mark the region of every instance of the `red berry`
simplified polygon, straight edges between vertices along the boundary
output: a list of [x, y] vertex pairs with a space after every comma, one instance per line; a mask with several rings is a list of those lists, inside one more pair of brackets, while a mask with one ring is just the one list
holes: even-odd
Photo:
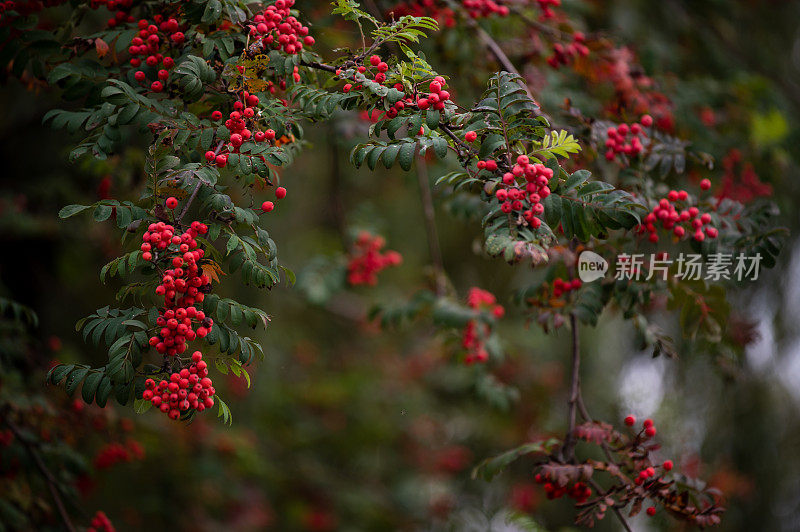
[[635, 424], [636, 420], [636, 418], [632, 415], [628, 415], [624, 420], [625, 425], [629, 426], [633, 426]]
[[270, 201], [267, 201], [263, 202], [261, 207], [263, 212], [271, 212], [274, 208], [274, 203]]
[[653, 123], [653, 118], [649, 115], [646, 115], [642, 116], [641, 121], [642, 126], [647, 127], [651, 127]]
[[477, 133], [474, 131], [470, 131], [466, 133], [464, 138], [466, 142], [470, 143], [475, 141], [477, 138]]
[[174, 197], [170, 197], [166, 200], [165, 204], [168, 209], [175, 209], [178, 205], [178, 200]]
[[646, 511], [647, 515], [651, 517], [655, 515], [656, 513], [656, 508], [651, 506], [652, 507], [648, 507]]
[[706, 178], [706, 179], [701, 180], [700, 184], [700, 188], [705, 191], [709, 190], [711, 188], [711, 184], [710, 180]]
[[278, 187], [275, 191], [275, 195], [277, 199], [282, 199], [286, 197], [287, 192], [285, 188], [283, 187]]
[[662, 465], [665, 471], [669, 471], [673, 469], [673, 462], [670, 460], [665, 460]]

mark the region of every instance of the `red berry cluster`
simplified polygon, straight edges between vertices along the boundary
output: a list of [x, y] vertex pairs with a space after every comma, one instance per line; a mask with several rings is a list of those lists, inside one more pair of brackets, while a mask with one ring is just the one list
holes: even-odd
[[[646, 467], [641, 468], [634, 480], [636, 485], [644, 485], [645, 487], [654, 480], [658, 480], [657, 470], [661, 469], [665, 474], [674, 468], [674, 464], [672, 460], [664, 460], [660, 466], [655, 466], [644, 464]], [[642, 428], [637, 435], [637, 441], [642, 438], [646, 440], [655, 436], [656, 430], [653, 420], [648, 418], [643, 423]], [[633, 415], [629, 415], [624, 420], [625, 425], [632, 428], [636, 423], [636, 419]], [[652, 506], [646, 509], [647, 515], [653, 517], [656, 513], [656, 508]]]
[[116, 532], [114, 527], [109, 519], [103, 511], [97, 511], [90, 523], [90, 526], [87, 530], [87, 532]]
[[[477, 362], [482, 363], [488, 361], [488, 353], [485, 347], [485, 342], [491, 332], [489, 324], [482, 320], [472, 319], [467, 324], [462, 334], [462, 347], [468, 351], [464, 361], [468, 365]], [[504, 308], [496, 302], [495, 296], [489, 292], [473, 286], [468, 293], [467, 304], [477, 315], [488, 310], [497, 320], [505, 314]]]
[[276, 0], [274, 4], [268, 6], [260, 13], [254, 16], [252, 23], [248, 25], [251, 38], [261, 42], [264, 46], [283, 51], [289, 55], [299, 54], [303, 47], [312, 45], [316, 42], [313, 37], [309, 36], [309, 30], [307, 26], [303, 26], [291, 13], [291, 7], [295, 4], [295, 0]]
[[[389, 69], [388, 64], [382, 60], [380, 56], [374, 54], [365, 62], [357, 67], [356, 71], [361, 74], [372, 76], [374, 82], [381, 84], [386, 81], [386, 73]], [[343, 88], [343, 92], [347, 93], [354, 89], [358, 90], [363, 87], [360, 84], [354, 85], [350, 83], [346, 83]], [[405, 105], [398, 101], [398, 110], [402, 110]], [[341, 75], [341, 69], [338, 69], [336, 75]], [[401, 84], [398, 89], [399, 90], [403, 89]]]
[[[173, 58], [160, 52], [163, 48], [165, 54], [173, 45], [178, 46], [185, 42], [185, 34], [179, 30], [180, 26], [175, 18], [164, 19], [161, 15], [155, 15], [153, 24], [145, 19], [139, 20], [138, 24], [139, 32], [131, 41], [128, 51], [132, 57], [129, 63], [135, 68], [142, 67], [143, 59], [146, 66], [152, 69], [151, 77], [158, 78], [151, 82], [150, 89], [154, 92], [161, 92], [170, 75], [169, 71], [176, 64]], [[145, 70], [137, 70], [134, 74], [134, 78], [141, 83], [145, 83], [149, 76]], [[173, 53], [181, 53], [177, 50], [172, 50]]]
[[8, 24], [21, 17], [26, 17], [34, 13], [38, 13], [46, 7], [54, 7], [63, 4], [67, 0], [8, 0], [4, 2], [0, 2], [0, 24], [4, 25]]
[[355, 249], [350, 258], [347, 268], [347, 282], [352, 285], [375, 285], [377, 281], [377, 274], [385, 268], [399, 265], [402, 261], [402, 257], [398, 252], [389, 250], [382, 254], [381, 251], [385, 244], [384, 238], [372, 235], [364, 230], [359, 236], [355, 244]]
[[573, 499], [579, 504], [585, 503], [592, 494], [591, 488], [583, 482], [576, 482], [571, 485], [561, 485], [552, 478], [550, 478], [547, 474], [537, 473], [534, 478], [538, 484], [542, 484], [548, 499], [556, 499], [567, 495]]
[[563, 295], [581, 288], [582, 286], [582, 281], [577, 278], [570, 280], [565, 280], [561, 278], [555, 278], [552, 283], [552, 298], [559, 298]]
[[191, 358], [192, 362], [189, 366], [171, 374], [168, 380], [161, 380], [158, 384], [152, 379], [146, 379], [145, 388], [142, 398], [150, 402], [173, 420], [177, 420], [181, 415], [193, 409], [200, 412], [208, 408], [213, 408], [215, 391], [212, 381], [208, 376], [207, 362], [203, 361], [201, 351], [195, 351]]
[[422, 97], [417, 96], [417, 104], [420, 110], [425, 110], [431, 108], [435, 110], [443, 110], [447, 101], [450, 100], [450, 93], [444, 89], [446, 82], [444, 78], [440, 76], [436, 76], [433, 81], [429, 84], [429, 92], [426, 96]]
[[[534, 228], [538, 228], [541, 224], [541, 219], [537, 217], [544, 213], [544, 205], [540, 202], [550, 195], [549, 181], [553, 176], [553, 170], [539, 163], [531, 163], [527, 155], [520, 155], [511, 170], [503, 175], [502, 183], [494, 193], [504, 213], [520, 213], [526, 221]], [[493, 171], [498, 167], [494, 161], [481, 161], [477, 164], [479, 169], [484, 168], [489, 171]], [[525, 182], [524, 188], [518, 183], [517, 178], [524, 178]]]
[[629, 157], [634, 157], [640, 154], [643, 150], [642, 139], [647, 136], [644, 128], [652, 127], [653, 121], [652, 117], [648, 115], [644, 115], [641, 119], [640, 123], [628, 124], [621, 124], [617, 127], [609, 127], [606, 132], [606, 137], [605, 145], [607, 149], [605, 156], [606, 160], [611, 161], [615, 158], [617, 154], [623, 154]]
[[771, 184], [762, 182], [751, 163], [740, 164], [742, 160], [741, 152], [733, 148], [722, 160], [722, 166], [725, 172], [720, 181], [720, 186], [715, 195], [720, 202], [723, 198], [727, 198], [744, 203], [751, 201], [757, 197], [770, 196], [773, 191]]
[[[208, 163], [213, 164], [222, 169], [227, 165], [229, 153], [238, 153], [243, 143], [252, 139], [256, 142], [274, 141], [276, 137], [275, 130], [267, 129], [263, 131], [258, 130], [254, 133], [248, 128], [255, 128], [259, 111], [257, 107], [260, 101], [258, 96], [247, 91], [242, 91], [240, 100], [235, 101], [233, 105], [234, 110], [230, 112], [224, 124], [230, 133], [227, 145], [219, 152], [211, 150], [206, 151], [205, 158]], [[212, 120], [219, 121], [224, 117], [221, 111], [214, 110], [211, 116]]]
[[495, 15], [503, 17], [508, 16], [510, 11], [508, 7], [497, 3], [492, 0], [462, 0], [462, 5], [472, 19], [486, 18]]
[[130, 13], [133, 4], [133, 0], [90, 0], [89, 5], [91, 9], [98, 9], [104, 5], [109, 11], [114, 12], [114, 16], [107, 21], [108, 28], [114, 28], [120, 24], [129, 23], [135, 20]]
[[[453, 27], [457, 24], [456, 13], [446, 2], [439, 0], [417, 0], [406, 3], [400, 3], [389, 10], [396, 18], [408, 15], [417, 17], [426, 16], [433, 18], [446, 27]], [[509, 8], [493, 0], [461, 0], [460, 4], [471, 19], [487, 18], [495, 15], [503, 17], [508, 16], [510, 12]]]
[[[210, 287], [211, 279], [203, 273], [198, 261], [204, 256], [204, 250], [198, 248], [196, 237], [207, 232], [207, 226], [199, 222], [193, 222], [187, 231], [179, 235], [175, 234], [175, 228], [163, 222], [150, 224], [143, 236], [144, 242], [141, 247], [144, 259], [148, 261], [164, 262], [170, 266], [163, 273], [161, 283], [156, 287], [155, 294], [164, 296], [164, 308], [160, 310], [155, 324], [161, 328], [158, 333], [150, 338], [149, 343], [160, 353], [172, 356], [185, 352], [187, 348], [186, 342], [207, 335], [213, 325], [213, 320], [192, 305], [202, 302]], [[197, 328], [193, 328], [194, 320], [200, 324]]]
[[[643, 434], [648, 438], [653, 438], [656, 434], [656, 429], [653, 420], [648, 418], [643, 423], [642, 432], [641, 430], [640, 435]], [[624, 420], [625, 425], [631, 427], [635, 425], [637, 419], [632, 415], [628, 415]], [[670, 466], [671, 468], [671, 461]]]
[[[428, 84], [428, 92], [414, 92], [413, 96], [408, 95], [393, 104], [383, 115], [389, 119], [397, 117], [399, 113], [407, 107], [416, 105], [417, 109], [424, 110], [430, 109], [442, 111], [451, 95], [445, 88], [446, 80], [441, 76], [437, 76]], [[357, 72], [364, 75], [373, 76], [373, 81], [380, 84], [385, 83], [387, 78], [386, 73], [389, 69], [388, 64], [377, 55], [372, 55], [368, 60], [356, 68]], [[363, 86], [354, 80], [348, 82], [342, 87], [343, 92], [348, 93], [353, 90], [360, 90]], [[367, 115], [373, 122], [376, 113], [381, 116], [382, 111], [378, 108]], [[394, 88], [400, 91], [406, 91], [405, 87], [400, 83], [395, 83]], [[343, 69], [337, 69], [336, 75], [342, 77]]]
[[142, 446], [139, 442], [132, 440], [128, 442], [127, 446], [117, 442], [113, 442], [108, 444], [99, 450], [95, 457], [94, 462], [95, 468], [100, 469], [105, 469], [121, 462], [129, 462], [133, 460], [140, 460], [144, 458], [144, 450]]
[[[693, 231], [693, 238], [700, 243], [707, 237], [712, 239], [718, 237], [718, 230], [711, 225], [712, 219], [710, 213], [701, 213], [697, 207], [688, 205], [689, 194], [684, 190], [677, 191], [673, 190], [668, 193], [667, 198], [662, 198], [654, 209], [644, 219], [644, 223], [637, 228], [639, 233], [649, 232], [648, 241], [655, 243], [659, 240], [656, 224], [660, 221], [663, 228], [672, 231], [677, 238], [682, 238], [689, 231]], [[710, 181], [707, 185], [701, 184], [701, 188], [705, 186], [710, 186]]]
[[561, 0], [536, 0], [542, 12], [540, 16], [540, 20], [547, 20], [551, 19], [555, 17], [555, 12], [553, 8], [559, 7], [561, 4]]
[[570, 65], [574, 59], [578, 57], [585, 57], [589, 55], [590, 50], [585, 44], [585, 35], [581, 32], [575, 32], [573, 35], [573, 41], [565, 46], [563, 43], [555, 43], [553, 46], [553, 55], [547, 58], [547, 63], [553, 68], [558, 69], [560, 65]]

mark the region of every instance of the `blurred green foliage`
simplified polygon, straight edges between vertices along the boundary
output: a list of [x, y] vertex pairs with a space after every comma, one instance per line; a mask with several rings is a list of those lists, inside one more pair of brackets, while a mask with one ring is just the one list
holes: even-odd
[[[144, 459], [99, 472], [81, 507], [105, 509], [119, 529], [286, 530], [489, 530], [519, 530], [522, 524], [503, 526], [516, 493], [531, 485], [530, 463], [521, 460], [492, 483], [470, 479], [470, 469], [482, 460], [529, 439], [563, 432], [566, 413], [567, 335], [548, 336], [516, 319], [498, 325], [507, 359], [493, 377], [454, 362], [458, 340], [422, 323], [403, 324], [384, 332], [364, 317], [374, 303], [403, 302], [427, 279], [428, 250], [415, 176], [400, 172], [355, 170], [346, 159], [366, 126], [358, 116], [348, 114], [310, 131], [310, 151], [283, 174], [292, 191], [268, 221], [286, 264], [300, 275], [297, 288], [275, 287], [267, 298], [223, 278], [219, 293], [265, 309], [271, 316], [267, 332], [257, 332], [267, 357], [252, 373], [252, 388], [232, 376], [221, 386], [235, 418], [231, 428], [206, 415], [186, 427], [154, 415], [136, 416], [134, 434], [147, 451]], [[719, 358], [709, 344], [682, 350], [681, 360], [653, 360], [639, 350], [633, 328], [616, 316], [605, 316], [597, 328], [584, 330], [584, 386], [595, 416], [616, 421], [633, 409], [659, 420], [659, 440], [685, 473], [706, 476], [728, 496], [723, 530], [795, 530], [800, 522], [800, 466], [797, 376], [797, 325], [798, 265], [796, 251], [785, 254], [760, 288], [733, 295], [742, 335], [754, 320], [761, 338], [744, 359]], [[787, 225], [798, 229], [800, 64], [797, 56], [800, 4], [787, 1], [622, 1], [586, 2], [574, 0], [564, 6], [591, 31], [607, 31], [636, 51], [649, 75], [659, 80], [675, 104], [676, 125], [701, 149], [720, 159], [733, 147], [744, 151], [762, 180], [773, 185]], [[143, 178], [144, 153], [129, 149], [124, 158], [66, 164], [71, 139], [40, 124], [44, 113], [58, 103], [47, 91], [33, 91], [12, 80], [0, 92], [0, 147], [4, 169], [0, 181], [1, 295], [35, 308], [41, 322], [21, 351], [37, 363], [24, 366], [25, 381], [9, 381], [7, 361], [3, 359], [0, 390], [4, 398], [38, 394], [49, 359], [102, 362], [105, 354], [82, 343], [72, 324], [113, 299], [117, 284], [100, 285], [96, 272], [122, 249], [113, 230], [87, 221], [58, 222], [55, 215], [64, 204], [95, 202], [101, 180], [109, 175], [111, 193], [135, 187]], [[444, 267], [461, 292], [473, 284], [496, 293], [504, 305], [534, 274], [484, 260], [474, 252], [479, 224], [452, 218], [434, 191]], [[328, 272], [341, 269], [345, 246], [360, 228], [380, 233], [404, 256], [404, 267], [383, 273], [378, 287], [347, 291]], [[483, 71], [473, 65], [489, 61], [467, 34], [451, 32], [423, 44], [467, 97]], [[545, 530], [568, 529], [574, 511], [566, 500], [543, 505], [543, 492], [533, 491], [534, 520]], [[327, 2], [318, 2], [309, 12], [323, 46], [337, 47], [358, 37], [353, 27], [329, 24]], [[545, 108], [556, 109], [567, 95], [580, 107], [582, 87], [550, 74], [537, 95]], [[634, 525], [667, 530], [672, 526], [666, 518], [638, 517]], [[84, 451], [93, 452], [111, 432], [104, 426]], [[699, 112], [710, 107], [720, 126], [705, 127]], [[62, 391], [47, 392], [55, 404], [66, 404]], [[618, 525], [608, 518], [597, 528], [612, 531]], [[489, 26], [502, 37], [502, 21]]]

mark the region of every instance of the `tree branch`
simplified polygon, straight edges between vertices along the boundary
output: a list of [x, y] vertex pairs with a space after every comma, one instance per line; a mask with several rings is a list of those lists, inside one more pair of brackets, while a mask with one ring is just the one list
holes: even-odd
[[[175, 220], [175, 224], [179, 224], [187, 213], [190, 207], [197, 195], [201, 187], [204, 183], [202, 179], [197, 175], [197, 183], [184, 207], [179, 215]], [[224, 141], [220, 141], [217, 147], [214, 152], [215, 156], [218, 155], [224, 144]]]
[[[632, 532], [632, 530], [628, 524], [625, 518], [619, 509], [616, 505], [611, 505], [611, 508], [617, 517], [624, 529], [628, 532]], [[599, 484], [593, 479], [589, 479], [588, 481], [598, 494], [603, 494], [604, 492]]]
[[435, 211], [433, 203], [427, 167], [424, 158], [419, 155], [419, 149], [417, 149], [417, 176], [420, 192], [420, 198], [422, 203], [423, 217], [431, 260], [434, 272], [435, 291], [438, 296], [444, 295], [446, 290], [446, 277], [444, 271], [443, 263], [435, 219]]
[[26, 450], [31, 456], [40, 472], [44, 478], [66, 529], [70, 532], [75, 532], [75, 528], [67, 512], [60, 494], [58, 486], [58, 482], [52, 474], [31, 442], [24, 437], [19, 428], [11, 420], [7, 418], [3, 420], [18, 440], [22, 443]]
[[565, 460], [570, 461], [574, 458], [574, 449], [576, 442], [574, 433], [576, 424], [576, 411], [580, 396], [580, 355], [579, 334], [576, 317], [574, 313], [570, 313], [570, 323], [572, 330], [572, 367], [569, 406], [568, 423], [568, 428], [564, 444], [562, 450], [562, 455]]

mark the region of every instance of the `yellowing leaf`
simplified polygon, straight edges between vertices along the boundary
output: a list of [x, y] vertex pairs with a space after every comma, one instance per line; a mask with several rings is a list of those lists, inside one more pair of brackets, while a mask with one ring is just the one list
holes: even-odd
[[219, 277], [226, 274], [224, 272], [218, 264], [212, 260], [203, 263], [203, 273], [205, 274], [215, 282], [220, 282]]
[[96, 38], [94, 41], [96, 51], [98, 58], [102, 58], [101, 59], [107, 55], [110, 49], [108, 44], [104, 40], [100, 38]]

